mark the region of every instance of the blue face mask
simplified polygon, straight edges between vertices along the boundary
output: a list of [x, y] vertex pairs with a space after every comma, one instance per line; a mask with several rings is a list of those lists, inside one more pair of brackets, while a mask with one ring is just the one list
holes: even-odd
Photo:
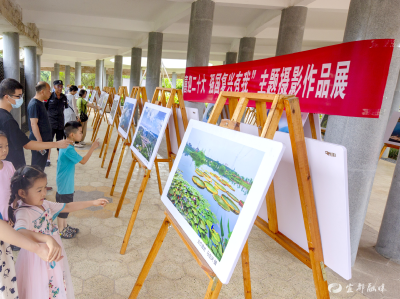
[[15, 104], [11, 104], [13, 108], [20, 108], [22, 105], [24, 101], [24, 100], [23, 98], [20, 98], [15, 100], [16, 102]]

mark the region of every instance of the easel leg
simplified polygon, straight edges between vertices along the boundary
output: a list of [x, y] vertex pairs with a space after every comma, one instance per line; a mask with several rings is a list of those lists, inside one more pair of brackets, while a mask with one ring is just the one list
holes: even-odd
[[106, 143], [108, 143], [108, 139], [110, 128], [110, 127], [108, 124], [105, 136], [103, 142], [99, 156], [100, 159], [102, 156], [103, 151]]
[[380, 153], [379, 160], [381, 159], [387, 147], [388, 146], [384, 145]]
[[155, 165], [157, 176], [159, 191], [160, 195], [162, 195], [162, 188], [160, 175], [159, 171], [158, 162], [159, 161], [155, 160]]
[[123, 191], [120, 198], [115, 215], [116, 219], [118, 217], [126, 194], [132, 175], [136, 162], [136, 160], [133, 160], [130, 169], [128, 173], [127, 179], [124, 186]]
[[148, 256], [139, 275], [132, 291], [129, 297], [129, 299], [133, 299], [137, 298], [138, 295], [150, 270], [155, 259], [168, 231], [169, 223], [167, 219], [168, 218], [165, 218], [160, 229], [158, 234], [155, 240]]
[[136, 219], [137, 215], [143, 196], [150, 174], [151, 170], [147, 169], [144, 177], [142, 181], [136, 201], [132, 213], [123, 242], [120, 253], [125, 255], [126, 248], [127, 248], [131, 233]]
[[125, 147], [126, 145], [124, 141], [121, 151], [120, 156], [117, 167], [113, 182], [112, 189], [111, 187], [110, 195], [113, 195], [117, 180], [119, 173], [119, 172], [122, 162], [124, 154]]
[[241, 255], [242, 261], [243, 280], [244, 286], [244, 291], [245, 299], [252, 299], [251, 288], [250, 270], [249, 261], [248, 241], [246, 241], [246, 242]]
[[111, 139], [113, 130], [113, 126], [110, 126], [110, 128], [108, 136], [107, 145], [106, 144], [105, 149], [102, 162], [101, 167], [102, 168], [103, 168], [106, 157], [107, 156], [108, 148], [110, 144]]
[[118, 135], [113, 151], [109, 164], [106, 174], [106, 178], [108, 178], [113, 162], [115, 156], [119, 143], [120, 137], [121, 139], [120, 135]]
[[204, 299], [214, 299], [218, 298], [222, 285], [221, 281], [216, 277], [213, 278], [215, 279], [211, 279], [207, 289], [206, 295], [205, 295]]

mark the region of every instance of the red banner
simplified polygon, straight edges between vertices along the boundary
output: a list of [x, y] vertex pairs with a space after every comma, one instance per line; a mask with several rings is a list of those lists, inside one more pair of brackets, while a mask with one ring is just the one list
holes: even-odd
[[[379, 40], [367, 40], [345, 43], [287, 55], [235, 64], [207, 67], [190, 67], [186, 69], [183, 91], [185, 101], [215, 103], [220, 91], [291, 94], [299, 97], [301, 112], [307, 112], [357, 117], [378, 118], [380, 111], [394, 45], [394, 39], [381, 39]], [[249, 104], [254, 107], [254, 102]]]

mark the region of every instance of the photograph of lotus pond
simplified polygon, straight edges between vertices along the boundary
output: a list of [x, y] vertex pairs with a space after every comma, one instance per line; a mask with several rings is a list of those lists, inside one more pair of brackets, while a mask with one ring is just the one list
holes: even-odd
[[152, 156], [158, 137], [163, 132], [161, 132], [166, 115], [166, 113], [152, 108], [148, 106], [145, 106], [136, 132], [135, 133], [133, 145], [148, 162]]
[[242, 209], [246, 203], [246, 199], [265, 153], [256, 149], [211, 134], [197, 129], [192, 129], [167, 194], [168, 198], [196, 233], [220, 262], [234, 230]]

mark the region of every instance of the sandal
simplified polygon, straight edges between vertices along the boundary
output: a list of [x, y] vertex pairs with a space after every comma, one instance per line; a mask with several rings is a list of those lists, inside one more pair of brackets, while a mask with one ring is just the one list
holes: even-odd
[[79, 231], [79, 229], [78, 228], [74, 228], [70, 226], [69, 227], [68, 223], [66, 228], [71, 231], [75, 233], [76, 235]]
[[61, 233], [60, 232], [60, 237], [64, 239], [71, 239], [75, 237], [75, 233], [74, 232], [70, 230], [66, 227], [66, 229], [65, 227]]

